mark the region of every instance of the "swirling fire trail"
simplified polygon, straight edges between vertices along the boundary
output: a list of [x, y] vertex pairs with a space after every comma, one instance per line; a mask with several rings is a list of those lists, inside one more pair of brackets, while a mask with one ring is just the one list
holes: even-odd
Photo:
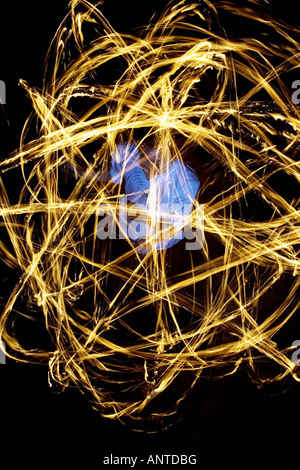
[[[97, 7], [86, 1], [71, 0], [69, 13], [58, 29], [47, 55], [44, 85], [41, 91], [20, 80], [31, 101], [34, 114], [26, 122], [19, 149], [0, 162], [1, 257], [8, 267], [21, 275], [6, 301], [1, 317], [0, 332], [9, 356], [19, 361], [49, 364], [49, 382], [60, 384], [63, 389], [72, 383], [84, 392], [103, 415], [112, 418], [156, 421], [173, 414], [190, 389], [200, 377], [223, 376], [246, 366], [257, 383], [278, 382], [289, 376], [299, 381], [298, 368], [291, 359], [293, 337], [288, 344], [281, 344], [278, 335], [295, 318], [300, 306], [299, 288], [300, 180], [299, 147], [300, 109], [291, 101], [291, 78], [299, 68], [299, 32], [294, 28], [274, 20], [261, 9], [259, 15], [252, 7], [234, 7], [228, 2], [173, 2], [168, 5], [161, 16], [131, 34], [116, 31], [103, 14], [102, 1]], [[197, 250], [184, 237], [168, 248], [156, 249], [164, 238], [164, 226], [149, 202], [137, 211], [133, 200], [126, 207], [127, 224], [142, 216], [148, 230], [143, 240], [123, 233], [120, 218], [123, 198], [131, 192], [124, 189], [127, 168], [120, 166], [119, 182], [112, 179], [112, 156], [125, 142], [134, 143], [138, 151], [137, 167], [145, 183], [170, 169], [175, 162], [193, 173], [200, 186], [184, 222], [204, 234], [201, 246]], [[16, 325], [21, 317], [44, 325], [50, 338], [50, 347], [29, 345], [18, 333]], [[246, 21], [262, 34], [229, 39], [221, 21], [222, 14], [234, 21]], [[7, 178], [16, 170], [22, 173], [24, 184], [17, 203], [11, 204], [7, 192]], [[99, 235], [100, 213], [106, 213], [115, 224], [116, 239]], [[159, 196], [152, 191], [139, 194], [148, 200]], [[38, 135], [32, 136], [34, 117], [38, 123]]]

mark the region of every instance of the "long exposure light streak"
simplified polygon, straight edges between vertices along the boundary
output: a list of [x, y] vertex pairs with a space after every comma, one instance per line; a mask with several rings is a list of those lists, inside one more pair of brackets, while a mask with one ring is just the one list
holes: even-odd
[[[69, 13], [58, 29], [47, 55], [44, 85], [40, 91], [24, 81], [20, 82], [31, 101], [33, 114], [25, 125], [19, 149], [0, 162], [0, 210], [2, 239], [0, 246], [2, 260], [20, 276], [3, 309], [0, 324], [0, 340], [5, 342], [7, 355], [19, 361], [49, 364], [49, 383], [67, 387], [74, 384], [88, 396], [93, 406], [105, 416], [118, 419], [157, 420], [176, 413], [176, 408], [200, 376], [220, 377], [233, 373], [243, 364], [257, 383], [279, 382], [289, 376], [299, 381], [298, 369], [291, 358], [293, 338], [282, 347], [278, 344], [277, 335], [299, 312], [299, 247], [300, 223], [299, 108], [292, 103], [290, 85], [284, 79], [299, 69], [299, 35], [297, 30], [252, 9], [259, 2], [251, 2], [251, 7], [239, 8], [227, 2], [175, 2], [169, 4], [160, 17], [131, 34], [116, 31], [102, 13], [102, 1], [97, 7], [86, 1], [71, 0]], [[119, 214], [125, 194], [124, 185], [109, 178], [114, 151], [124, 142], [134, 142], [140, 154], [140, 164], [148, 179], [177, 162], [192, 168], [201, 184], [188, 218], [194, 232], [203, 231], [203, 242], [198, 250], [187, 249], [183, 239], [168, 249], [157, 249], [150, 233], [143, 242], [147, 249], [140, 251], [140, 244], [122, 233]], [[16, 331], [17, 318], [22, 317], [44, 324], [52, 344], [48, 347], [30, 347]], [[231, 20], [245, 19], [265, 31], [264, 39], [257, 37], [228, 38], [218, 19], [221, 12], [232, 16]], [[16, 204], [10, 202], [6, 187], [10, 173], [19, 170], [25, 181]], [[120, 232], [115, 240], [99, 236], [100, 215], [105, 208]], [[149, 208], [140, 213], [160, 241], [164, 230]], [[28, 139], [33, 126], [33, 115], [40, 124], [36, 138]], [[159, 155], [159, 160], [149, 157], [149, 140]], [[127, 206], [129, 220], [137, 216], [131, 204]], [[177, 382], [184, 373], [188, 376], [183, 389]], [[260, 370], [260, 364], [266, 361], [274, 366]], [[27, 309], [17, 314], [26, 297]], [[171, 389], [175, 392], [160, 401]]]

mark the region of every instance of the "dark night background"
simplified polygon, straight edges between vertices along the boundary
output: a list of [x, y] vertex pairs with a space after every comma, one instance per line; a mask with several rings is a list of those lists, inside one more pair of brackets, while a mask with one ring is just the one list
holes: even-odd
[[[209, 465], [224, 464], [241, 468], [247, 463], [269, 467], [272, 459], [284, 456], [286, 466], [289, 456], [294, 457], [297, 450], [298, 436], [296, 431], [300, 416], [299, 405], [300, 384], [295, 384], [284, 393], [276, 395], [273, 390], [260, 391], [242, 371], [219, 381], [201, 381], [188, 398], [182, 420], [165, 431], [149, 435], [134, 432], [119, 422], [104, 419], [91, 409], [86, 399], [76, 390], [70, 388], [62, 394], [56, 394], [48, 387], [47, 367], [25, 365], [7, 361], [7, 365], [0, 365], [1, 447], [0, 459], [9, 459], [11, 466], [15, 468], [17, 464], [44, 469], [46, 462], [58, 468], [65, 464], [81, 467], [102, 468], [103, 458], [111, 453], [121, 456], [130, 456], [154, 454], [197, 454], [197, 468], [205, 468]], [[6, 83], [7, 95], [5, 108], [6, 118], [0, 109], [1, 140], [0, 157], [17, 147], [22, 126], [31, 110], [29, 101], [17, 83], [20, 78], [27, 80], [31, 85], [40, 87], [42, 83], [44, 58], [53, 35], [67, 11], [67, 2], [63, 0], [53, 0], [49, 2], [2, 2], [1, 7], [2, 26], [0, 32], [1, 61], [0, 79]], [[160, 2], [141, 2], [123, 1], [120, 8], [116, 1], [107, 0], [107, 13], [116, 28], [129, 29], [146, 22]], [[295, 19], [292, 0], [284, 2], [284, 13], [277, 4], [277, 14]], [[1, 293], [7, 293], [15, 280], [1, 274]], [[300, 337], [291, 337], [291, 343]], [[18, 188], [16, 182], [11, 190]]]

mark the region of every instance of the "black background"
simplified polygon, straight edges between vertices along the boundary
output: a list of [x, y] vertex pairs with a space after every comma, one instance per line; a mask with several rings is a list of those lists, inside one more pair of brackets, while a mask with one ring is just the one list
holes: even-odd
[[[278, 395], [259, 390], [242, 371], [219, 381], [200, 381], [187, 401], [185, 414], [180, 422], [164, 431], [149, 435], [135, 432], [118, 422], [102, 418], [90, 408], [89, 404], [76, 389], [68, 389], [62, 394], [55, 394], [48, 384], [47, 368], [40, 366], [31, 366], [8, 361], [6, 365], [0, 365], [1, 447], [0, 459], [9, 460], [11, 467], [15, 468], [17, 464], [37, 468], [44, 468], [47, 463], [56, 468], [64, 466], [102, 468], [104, 457], [110, 454], [125, 456], [156, 454], [197, 454], [197, 469], [224, 463], [241, 469], [246, 463], [261, 466], [269, 466], [274, 459], [284, 457], [286, 466], [288, 458], [295, 459], [298, 445], [297, 425], [299, 421], [299, 398], [300, 386], [296, 383], [285, 393]], [[7, 103], [1, 113], [1, 136], [0, 153], [2, 157], [17, 147], [23, 123], [31, 110], [29, 101], [18, 84], [20, 78], [27, 80], [31, 85], [40, 87], [42, 83], [44, 58], [53, 35], [67, 11], [67, 2], [60, 0], [49, 2], [11, 2], [1, 6], [2, 26], [0, 32], [1, 60], [0, 79], [5, 81], [7, 89]], [[115, 1], [107, 0], [107, 12], [115, 27], [128, 30], [147, 21], [156, 6], [164, 2], [121, 2], [121, 6]], [[284, 2], [284, 13], [277, 5], [277, 15], [289, 17], [294, 21], [293, 1]], [[3, 289], [9, 288], [13, 280], [5, 278], [1, 283]], [[298, 338], [291, 337], [291, 343]]]

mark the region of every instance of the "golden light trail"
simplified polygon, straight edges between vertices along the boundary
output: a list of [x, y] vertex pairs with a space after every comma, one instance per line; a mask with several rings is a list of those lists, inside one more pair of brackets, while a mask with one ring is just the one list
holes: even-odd
[[[253, 9], [258, 2], [251, 2], [252, 7], [233, 9], [230, 2], [175, 2], [169, 4], [160, 18], [131, 34], [116, 32], [101, 12], [101, 3], [96, 7], [87, 1], [71, 0], [69, 14], [58, 29], [48, 53], [43, 90], [38, 90], [21, 80], [39, 123], [39, 132], [34, 140], [25, 140], [31, 120], [25, 124], [19, 149], [0, 163], [1, 178], [0, 207], [1, 227], [10, 242], [0, 241], [1, 257], [10, 268], [20, 273], [20, 279], [9, 296], [1, 316], [0, 340], [5, 342], [7, 355], [20, 361], [49, 364], [50, 383], [58, 383], [64, 388], [72, 384], [84, 392], [101, 414], [110, 418], [158, 421], [176, 413], [176, 408], [200, 376], [225, 376], [247, 365], [258, 383], [278, 382], [290, 375], [299, 382], [299, 372], [291, 357], [293, 337], [287, 347], [278, 346], [277, 335], [299, 311], [299, 249], [300, 221], [299, 108], [292, 103], [289, 76], [300, 68], [299, 35], [297, 30]], [[121, 142], [135, 141], [145, 168], [153, 177], [159, 170], [144, 148], [149, 139], [154, 140], [161, 157], [159, 165], [167, 168], [177, 160], [195, 167], [200, 183], [200, 191], [189, 218], [194, 230], [204, 230], [204, 241], [199, 250], [185, 250], [183, 241], [167, 250], [155, 250], [154, 241], [163, 238], [163, 229], [151, 213], [141, 211], [146, 222], [156, 230], [144, 242], [149, 249], [142, 253], [138, 244], [121, 235], [120, 212], [122, 207], [123, 187], [104, 176], [110, 173], [111, 157]], [[49, 350], [27, 348], [12, 327], [11, 316], [24, 293], [36, 311], [24, 313], [28, 318], [43, 320], [52, 341]], [[241, 17], [268, 31], [263, 40], [256, 37], [229, 39], [217, 21], [220, 11], [231, 12], [235, 22]], [[100, 239], [97, 235], [99, 211], [106, 209], [115, 222], [120, 235], [118, 240]], [[13, 168], [20, 168], [25, 181], [18, 202], [12, 205], [6, 191], [6, 177]], [[190, 385], [162, 409], [160, 397], [174, 386], [178, 376], [191, 372]], [[275, 365], [275, 374], [260, 373], [259, 363], [266, 360]], [[288, 181], [295, 194], [288, 197], [279, 182]], [[135, 218], [134, 207], [128, 206], [129, 221]], [[284, 293], [278, 293], [284, 284]]]

